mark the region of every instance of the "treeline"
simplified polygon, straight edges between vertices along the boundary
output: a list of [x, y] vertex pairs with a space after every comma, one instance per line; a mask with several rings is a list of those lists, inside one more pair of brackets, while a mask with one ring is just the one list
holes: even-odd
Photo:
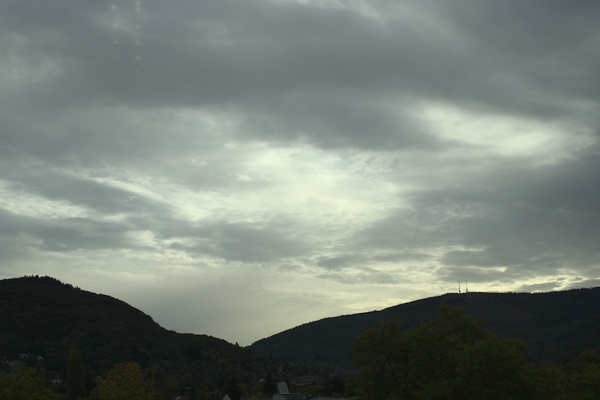
[[354, 348], [354, 364], [358, 371], [354, 379], [352, 395], [357, 395], [361, 400], [414, 399], [430, 400], [437, 399], [474, 399], [579, 400], [600, 398], [600, 355], [597, 350], [590, 349], [582, 352], [575, 361], [566, 360], [562, 363], [543, 361], [537, 364], [528, 362], [524, 356], [525, 341], [513, 338], [499, 339], [493, 331], [483, 328], [483, 322], [465, 314], [461, 307], [440, 306], [438, 318], [414, 326], [408, 330], [403, 330], [400, 322], [394, 318], [361, 334]]
[[[65, 378], [70, 349], [79, 349], [88, 374], [93, 377], [102, 375], [106, 370], [121, 362], [135, 362], [145, 369], [155, 368], [157, 383], [179, 385], [184, 375], [189, 384], [213, 388], [226, 385], [232, 375], [244, 383], [258, 381], [274, 362], [266, 357], [258, 357], [250, 350], [207, 335], [181, 334], [162, 328], [147, 315], [125, 303], [111, 297], [80, 290], [53, 278], [32, 276], [0, 281], [0, 311], [2, 318], [0, 325], [0, 359], [9, 362], [17, 359], [20, 353], [43, 356], [44, 362], [38, 368], [38, 374], [44, 371], [47, 382], [53, 378]], [[31, 366], [35, 365], [36, 359], [27, 362]]]
[[[392, 400], [413, 399], [417, 400], [468, 399], [584, 400], [600, 398], [600, 353], [594, 349], [586, 350], [573, 360], [530, 362], [524, 357], [525, 341], [513, 338], [501, 339], [492, 331], [483, 327], [483, 321], [468, 315], [459, 307], [440, 306], [438, 317], [404, 330], [398, 318], [393, 318], [377, 327], [369, 329], [359, 336], [353, 348], [355, 373], [346, 379], [334, 375], [308, 386], [296, 387], [288, 381], [292, 390], [305, 392], [311, 396], [335, 396], [356, 397], [361, 400]], [[293, 373], [308, 372], [305, 366], [296, 365], [278, 366], [278, 375], [269, 370], [262, 381], [249, 384], [239, 383], [234, 375], [229, 375], [225, 383], [215, 388], [201, 382], [190, 372], [180, 376], [178, 384], [156, 381], [157, 368], [151, 366], [146, 368], [135, 362], [118, 362], [93, 379], [87, 374], [81, 351], [73, 350], [69, 353], [66, 382], [45, 386], [43, 371], [21, 365], [14, 368], [11, 373], [0, 374], [0, 400], [39, 399], [49, 400], [168, 399], [182, 394], [194, 400], [220, 399], [227, 392], [233, 400], [256, 397], [270, 397], [275, 391], [275, 380], [285, 380]]]
[[[145, 371], [136, 363], [131, 362], [118, 364], [106, 372], [105, 377], [97, 377], [88, 389], [84, 370], [82, 364], [78, 364], [78, 369], [73, 369], [72, 359], [69, 366], [71, 373], [66, 385], [54, 385], [48, 388], [44, 383], [44, 379], [38, 376], [36, 368], [29, 368], [22, 365], [16, 366], [11, 374], [0, 374], [0, 400], [122, 400], [159, 400], [163, 398], [173, 398], [169, 393], [160, 393], [155, 383], [154, 371], [150, 370]], [[203, 399], [209, 400], [210, 396]], [[71, 357], [75, 353], [71, 352]]]
[[[514, 338], [500, 339], [493, 331], [483, 328], [483, 322], [467, 314], [459, 307], [440, 306], [438, 317], [405, 330], [398, 319], [394, 318], [361, 334], [354, 346], [354, 375], [347, 379], [334, 376], [301, 388], [290, 385], [293, 391], [302, 391], [312, 396], [335, 396], [356, 397], [360, 400], [428, 400], [459, 399], [590, 400], [600, 398], [600, 353], [593, 349], [586, 350], [573, 360], [564, 359], [561, 363], [545, 361], [533, 364], [523, 356], [524, 340]], [[193, 400], [221, 399], [225, 392], [234, 400], [256, 397], [270, 397], [276, 390], [275, 380], [283, 377], [267, 372], [264, 380], [253, 385], [239, 384], [235, 376], [230, 376], [227, 383], [215, 389], [204, 385], [196, 385], [191, 374], [183, 375], [179, 385], [156, 382], [156, 368], [145, 368], [134, 362], [118, 363], [90, 381], [79, 351], [73, 349], [69, 355], [66, 383], [45, 387], [43, 378], [36, 374], [35, 368], [17, 366], [11, 374], [0, 374], [0, 400], [39, 399], [56, 400], [169, 399], [182, 394]], [[288, 373], [296, 373], [306, 367], [289, 366]], [[287, 367], [279, 366], [280, 373]]]
[[485, 328], [494, 328], [500, 338], [519, 337], [526, 341], [527, 347], [524, 353], [528, 360], [536, 363], [542, 360], [551, 360], [559, 362], [566, 357], [575, 357], [586, 348], [600, 348], [600, 309], [589, 305], [600, 304], [600, 287], [589, 289], [578, 289], [534, 294], [524, 293], [488, 293], [470, 292], [466, 294], [450, 293], [398, 305], [381, 310], [329, 318], [305, 324], [258, 341], [250, 347], [260, 355], [270, 355], [285, 362], [310, 364], [310, 368], [342, 374], [351, 374], [352, 346], [359, 334], [395, 316], [405, 323], [405, 328], [417, 324], [431, 316], [435, 316], [439, 304], [462, 307], [468, 314], [483, 320]]
[[[0, 399], [18, 399], [15, 394], [1, 394], [16, 387], [42, 387], [60, 396], [66, 396], [69, 379], [70, 351], [79, 348], [80, 362], [85, 371], [86, 396], [90, 395], [100, 379], [108, 379], [108, 373], [123, 363], [131, 363], [145, 373], [151, 373], [154, 388], [162, 395], [185, 394], [194, 399], [212, 400], [212, 393], [238, 386], [242, 397], [270, 397], [270, 390], [260, 383], [260, 379], [287, 380], [291, 390], [315, 396], [359, 396], [365, 400], [451, 398], [469, 398], [468, 387], [482, 399], [486, 389], [497, 394], [487, 396], [497, 400], [500, 388], [523, 388], [524, 392], [506, 394], [505, 398], [583, 399], [598, 398], [599, 364], [597, 350], [569, 351], [561, 343], [580, 343], [591, 349], [598, 349], [598, 311], [588, 304], [596, 304], [600, 290], [595, 289], [533, 295], [516, 294], [492, 295], [479, 293], [466, 295], [446, 295], [388, 309], [384, 311], [331, 318], [283, 332], [270, 340], [273, 356], [257, 356], [251, 348], [243, 348], [209, 336], [176, 333], [162, 328], [144, 313], [116, 299], [78, 289], [49, 277], [33, 276], [0, 281], [0, 387]], [[383, 356], [388, 357], [388, 368], [394, 365], [395, 391], [370, 394], [365, 383], [377, 380], [360, 378]], [[472, 316], [487, 311], [491, 317], [484, 323], [455, 310], [424, 323], [419, 323], [432, 305], [447, 300], [450, 307], [461, 305]], [[561, 349], [555, 352], [545, 351], [546, 358], [531, 359], [523, 343], [507, 337], [526, 337], [527, 346]], [[382, 316], [399, 315], [406, 324], [387, 322], [375, 329]], [[352, 342], [358, 343], [354, 349], [354, 366], [345, 363], [346, 354], [352, 355]], [[300, 360], [291, 362], [280, 354], [303, 355]], [[361, 358], [378, 352], [379, 356], [361, 364]], [[499, 337], [486, 328], [497, 324]], [[304, 376], [310, 379], [294, 382], [293, 376]], [[372, 386], [384, 388], [389, 382], [385, 380]], [[418, 384], [409, 384], [414, 376], [421, 376]], [[386, 376], [383, 369], [375, 377]], [[492, 390], [503, 378], [505, 383]]]
[[[24, 363], [14, 366], [8, 370], [0, 371], [0, 400], [111, 400], [131, 399], [146, 400], [172, 399], [182, 396], [191, 400], [221, 400], [226, 393], [231, 400], [239, 400], [243, 398], [271, 398], [277, 391], [277, 382], [284, 381], [294, 390], [298, 389], [294, 380], [290, 380], [291, 374], [298, 371], [298, 366], [279, 365], [272, 371], [266, 371], [263, 379], [251, 383], [239, 382], [235, 376], [230, 376], [225, 384], [213, 388], [205, 384], [199, 384], [191, 373], [184, 374], [180, 379], [178, 384], [156, 380], [157, 371], [156, 367], [144, 368], [134, 361], [117, 363], [92, 380], [87, 371], [80, 351], [74, 349], [69, 352], [66, 380], [47, 381], [43, 362], [38, 362], [36, 366], [28, 366]], [[301, 387], [310, 397], [325, 396], [341, 397], [345, 391], [346, 383], [340, 376], [332, 377], [327, 376], [314, 379], [311, 385]]]

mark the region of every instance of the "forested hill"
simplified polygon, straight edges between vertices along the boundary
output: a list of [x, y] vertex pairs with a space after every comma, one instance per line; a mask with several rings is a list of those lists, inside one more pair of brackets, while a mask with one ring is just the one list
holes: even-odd
[[151, 317], [123, 302], [111, 297], [82, 290], [49, 277], [24, 277], [0, 281], [0, 356], [5, 358], [24, 353], [43, 356], [45, 371], [64, 375], [70, 349], [78, 349], [81, 353], [89, 378], [99, 375], [106, 369], [117, 363], [135, 361], [145, 368], [158, 367], [157, 381], [179, 383], [184, 375], [189, 374], [194, 379], [189, 384], [200, 385], [205, 384], [211, 388], [225, 385], [233, 375], [240, 382], [255, 381], [264, 375], [266, 360], [256, 356], [248, 349], [244, 349], [220, 339], [204, 335], [180, 334], [163, 328], [153, 321]]
[[339, 373], [347, 372], [351, 361], [353, 344], [360, 333], [396, 315], [406, 328], [435, 317], [440, 304], [463, 307], [466, 313], [484, 321], [484, 327], [494, 329], [500, 338], [519, 337], [525, 340], [527, 347], [525, 354], [530, 361], [549, 360], [559, 361], [566, 357], [575, 358], [579, 352], [587, 348], [598, 348], [600, 344], [600, 288], [596, 288], [534, 294], [522, 293], [485, 293], [449, 294], [420, 300], [377, 311], [329, 318], [302, 325], [256, 342], [251, 347], [258, 354], [270, 354], [281, 361], [307, 363]]
[[352, 347], [359, 334], [397, 315], [406, 328], [435, 316], [439, 304], [464, 307], [466, 313], [483, 320], [486, 328], [494, 328], [500, 337], [522, 337], [527, 345], [526, 356], [533, 361], [545, 359], [559, 361], [564, 357], [574, 357], [585, 348], [600, 348], [600, 288], [534, 294], [518, 293], [484, 293], [450, 294], [424, 299], [378, 311], [330, 318], [302, 325], [254, 343], [250, 348], [241, 348], [220, 339], [204, 335], [181, 334], [162, 328], [147, 315], [123, 302], [108, 296], [87, 292], [49, 277], [25, 277], [0, 281], [0, 358], [26, 353], [43, 356], [45, 371], [64, 376], [70, 349], [79, 349], [89, 377], [100, 375], [104, 370], [120, 362], [135, 361], [145, 368], [157, 367], [157, 381], [181, 384], [183, 377], [191, 385], [206, 385], [211, 388], [222, 387], [234, 376], [239, 382], [256, 382], [268, 370], [274, 370], [273, 359], [259, 356], [272, 356], [278, 361], [307, 364], [313, 372], [318, 370], [336, 373], [347, 373], [352, 356]]

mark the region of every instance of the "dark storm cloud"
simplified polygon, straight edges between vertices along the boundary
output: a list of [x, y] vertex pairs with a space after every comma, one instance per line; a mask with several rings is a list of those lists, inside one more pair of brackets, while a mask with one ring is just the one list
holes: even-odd
[[362, 285], [366, 284], [383, 285], [393, 285], [398, 284], [398, 278], [397, 274], [380, 271], [372, 268], [361, 268], [360, 270], [354, 273], [343, 273], [335, 271], [329, 271], [319, 275], [316, 277], [323, 279], [351, 285]]
[[438, 150], [446, 143], [433, 135], [404, 109], [402, 104], [390, 105], [357, 90], [345, 91], [332, 88], [285, 95], [275, 104], [269, 103], [268, 107], [253, 108], [263, 119], [249, 122], [250, 131], [244, 134], [257, 139], [261, 138], [274, 141], [292, 141], [300, 139], [320, 148], [331, 149], [353, 147], [369, 150], [417, 149]]
[[[390, 2], [377, 2], [386, 24], [374, 22], [352, 9], [306, 7], [300, 4], [226, 1], [217, 4], [165, 3], [144, 2], [142, 12], [136, 17], [134, 6], [116, 3], [119, 10], [111, 10], [109, 4], [51, 3], [30, 7], [22, 2], [10, 2], [5, 9], [5, 30], [27, 36], [25, 42], [11, 45], [27, 62], [44, 55], [62, 60], [63, 74], [21, 92], [28, 99], [52, 106], [64, 99], [105, 98], [151, 106], [171, 105], [233, 104], [242, 115], [257, 113], [263, 118], [250, 117], [244, 135], [272, 140], [308, 138], [309, 142], [325, 148], [354, 146], [367, 149], [414, 148], [438, 148], [443, 144], [432, 137], [426, 128], [402, 109], [408, 99], [437, 98], [524, 114], [539, 113], [545, 115], [571, 111], [559, 101], [547, 102], [540, 92], [582, 99], [581, 89], [596, 94], [593, 71], [597, 71], [597, 47], [590, 47], [599, 36], [592, 26], [598, 7], [587, 1], [566, 7], [563, 2], [544, 3], [544, 13], [539, 13], [539, 3], [489, 2], [477, 7], [466, 1], [423, 9], [417, 19], [386, 16], [385, 10], [396, 10]], [[96, 144], [91, 131], [68, 138], [83, 141], [76, 155]], [[394, 92], [400, 108], [392, 111], [380, 107]], [[119, 132], [109, 142], [115, 145], [101, 155], [128, 147], [118, 145]], [[138, 140], [139, 151], [147, 154], [146, 143], [157, 143], [153, 140]], [[38, 151], [47, 154], [53, 149], [49, 144]], [[33, 149], [40, 144], [37, 140], [26, 145]], [[134, 22], [142, 24], [138, 34]], [[133, 61], [137, 54], [144, 62]], [[36, 136], [19, 134], [22, 139]], [[48, 137], [41, 131], [39, 140]]]
[[288, 237], [279, 229], [271, 230], [254, 228], [250, 225], [232, 224], [227, 224], [218, 228], [217, 233], [220, 237], [218, 242], [224, 258], [228, 260], [250, 262], [270, 262], [282, 257], [290, 257], [299, 256], [304, 253], [305, 249], [301, 243]]
[[[260, 263], [279, 262], [289, 258], [302, 256], [308, 249], [305, 241], [295, 233], [291, 221], [287, 221], [286, 228], [275, 222], [271, 224], [234, 223], [223, 221], [217, 221], [212, 223], [192, 224], [187, 224], [183, 221], [170, 221], [170, 228], [161, 228], [161, 240], [175, 240], [168, 247], [182, 250], [194, 256], [205, 255], [221, 258], [228, 262], [237, 262]], [[194, 242], [193, 244], [185, 244], [182, 239]]]
[[[225, 173], [215, 149], [221, 147], [226, 136], [208, 130], [201, 121], [190, 120], [173, 127], [173, 117], [161, 112], [142, 111], [138, 114], [123, 108], [105, 106], [60, 110], [32, 110], [12, 104], [0, 111], [2, 140], [0, 165], [4, 165], [4, 176], [23, 174], [32, 175], [31, 167], [40, 174], [53, 173], [48, 167], [59, 168], [63, 174], [84, 169], [91, 178], [109, 177], [120, 168], [139, 168], [151, 173], [160, 171], [167, 166], [173, 174], [172, 179], [202, 183], [207, 186], [227, 185]], [[241, 155], [234, 159], [227, 160], [226, 165], [232, 167], [245, 158]], [[197, 167], [185, 164], [197, 159], [211, 164]]]
[[347, 256], [327, 257], [323, 257], [319, 259], [317, 264], [318, 266], [330, 271], [340, 270], [346, 267], [352, 266], [356, 266], [362, 264], [366, 260], [364, 256], [358, 255], [349, 255]]
[[222, 221], [199, 224], [174, 217], [168, 207], [150, 202], [140, 196], [87, 182], [75, 182], [78, 186], [71, 186], [72, 182], [63, 182], [55, 177], [45, 176], [52, 183], [51, 190], [44, 192], [44, 186], [37, 182], [36, 191], [47, 198], [61, 200], [67, 199], [74, 205], [84, 205], [102, 214], [102, 218], [121, 214], [125, 216], [118, 222], [110, 222], [96, 219], [64, 216], [48, 219], [44, 217], [22, 216], [0, 209], [0, 235], [5, 239], [22, 236], [32, 239], [29, 251], [55, 251], [66, 252], [83, 249], [100, 250], [134, 249], [160, 253], [159, 248], [145, 248], [135, 240], [141, 231], [154, 232], [155, 243], [163, 249], [173, 249], [182, 251], [193, 257], [199, 256], [220, 258], [227, 262], [270, 263], [301, 256], [308, 250], [306, 241], [294, 231], [294, 221], [286, 221], [285, 226], [277, 222], [269, 224], [233, 223]]
[[136, 214], [159, 213], [165, 213], [165, 207], [161, 205], [135, 193], [90, 180], [44, 170], [40, 172], [39, 168], [31, 167], [26, 171], [20, 171], [18, 182], [14, 182], [15, 189], [44, 197], [51, 200], [63, 200], [77, 206], [83, 206], [91, 210], [110, 215], [114, 214], [135, 212]]
[[66, 218], [58, 220], [50, 220], [16, 215], [0, 209], [0, 234], [3, 239], [14, 238], [21, 238], [23, 244], [17, 246], [25, 253], [38, 251], [67, 252], [82, 249], [91, 250], [108, 248], [113, 249], [127, 248], [134, 245], [124, 236], [126, 230], [121, 224], [95, 221], [84, 218]]
[[[24, 26], [14, 23], [8, 25], [10, 31], [38, 30], [41, 36], [49, 30], [57, 37], [52, 42], [31, 39], [15, 49], [21, 50], [25, 45], [49, 56], [63, 55], [63, 73], [19, 93], [23, 100], [54, 104], [92, 100], [136, 104], [143, 107], [206, 106], [233, 107], [240, 116], [262, 115], [258, 126], [240, 130], [240, 135], [277, 141], [307, 138], [310, 143], [327, 148], [352, 147], [371, 149], [436, 148], [440, 145], [410, 110], [412, 104], [431, 98], [472, 107], [550, 118], [574, 112], [562, 96], [582, 96], [565, 82], [582, 81], [573, 77], [574, 70], [589, 84], [598, 58], [594, 47], [585, 46], [598, 38], [580, 26], [588, 24], [597, 8], [580, 4], [562, 21], [565, 12], [560, 6], [546, 7], [542, 16], [533, 13], [534, 7], [494, 3], [478, 7], [462, 2], [447, 9], [407, 5], [411, 14], [394, 13], [395, 5], [386, 2], [379, 4], [383, 21], [366, 17], [354, 8], [322, 8], [289, 2], [252, 2], [224, 1], [216, 4], [144, 2], [139, 13], [130, 5], [116, 3], [117, 9], [95, 7], [87, 10], [69, 3], [42, 6], [37, 12], [16, 3], [9, 7], [7, 16], [24, 22]], [[565, 55], [566, 44], [580, 41], [582, 46]], [[554, 46], [546, 37], [549, 31], [563, 38]], [[563, 21], [556, 30], [553, 22]]]
[[[549, 26], [542, 17], [557, 21], [563, 18], [562, 10], [552, 8], [532, 24], [529, 17], [537, 17], [528, 9], [520, 16], [521, 7], [511, 14], [509, 7], [500, 7], [507, 24], [480, 24], [480, 20], [495, 18], [494, 7], [482, 7], [461, 15], [447, 9], [448, 14], [414, 8], [418, 18], [387, 18], [385, 25], [369, 19], [350, 9], [322, 9], [295, 4], [225, 3], [238, 8], [235, 19], [226, 13], [232, 10], [223, 4], [224, 13], [217, 10], [189, 10], [200, 19], [194, 24], [180, 24], [177, 38], [187, 37], [196, 32], [192, 40], [174, 48], [168, 41], [154, 44], [180, 53], [157, 51], [160, 59], [150, 65], [159, 67], [151, 76], [159, 76], [161, 96], [145, 96], [146, 99], [168, 99], [162, 96], [190, 96], [184, 102], [232, 102], [247, 108], [257, 103], [273, 109], [276, 116], [279, 103], [300, 93], [334, 93], [330, 107], [347, 96], [382, 102], [391, 92], [396, 97], [408, 97], [412, 102], [425, 97], [516, 113], [537, 113], [545, 117], [558, 113], [571, 112], [565, 106], [541, 97], [542, 93], [550, 94], [571, 80], [574, 69], [590, 75], [595, 66], [588, 61], [597, 55], [584, 46], [574, 54], [564, 54], [564, 42], [592, 42], [598, 37], [590, 34], [590, 29], [574, 29], [583, 22], [588, 24], [596, 8], [580, 7], [570, 14], [564, 27], [552, 31], [567, 38], [554, 46], [546, 37]], [[330, 116], [331, 126], [338, 121], [348, 121], [343, 114]], [[212, 39], [208, 27], [196, 33], [197, 26], [215, 26]], [[174, 65], [168, 60], [181, 59], [186, 53], [185, 63]], [[553, 58], [550, 67], [543, 63], [550, 52]], [[528, 47], [518, 48], [522, 42], [532, 42]], [[333, 129], [329, 132], [342, 134], [345, 130]], [[145, 88], [152, 90], [152, 82], [146, 82]], [[345, 108], [347, 115], [353, 115], [353, 110]], [[471, 15], [485, 9], [484, 15]], [[304, 130], [309, 133], [313, 130], [308, 125]], [[154, 22], [160, 30], [161, 20]]]
[[[460, 29], [471, 42], [473, 54], [480, 54], [485, 61], [497, 66], [491, 78], [498, 79], [496, 88], [503, 94], [502, 85], [510, 91], [503, 107], [507, 107], [512, 112], [519, 112], [519, 108], [526, 112], [542, 111], [545, 118], [549, 116], [543, 111], [553, 111], [565, 113], [572, 112], [564, 102], [559, 105], [539, 98], [539, 94], [575, 99], [598, 100], [599, 81], [596, 72], [599, 66], [598, 42], [600, 33], [596, 28], [596, 20], [600, 12], [599, 3], [592, 1], [530, 1], [526, 2], [512, 1], [483, 1], [474, 8], [472, 2], [462, 0], [454, 3], [440, 3], [446, 18], [460, 24]], [[524, 94], [520, 99], [510, 93]]]
[[[474, 250], [450, 250], [445, 252], [440, 260], [442, 266], [437, 273], [450, 280], [468, 276], [474, 281], [515, 280], [571, 269], [594, 275], [600, 262], [600, 252], [597, 245], [598, 226], [600, 226], [600, 211], [597, 206], [600, 198], [597, 182], [600, 177], [600, 153], [597, 146], [580, 152], [570, 159], [555, 165], [536, 166], [522, 160], [496, 159], [497, 168], [473, 175], [452, 178], [447, 186], [415, 192], [411, 202], [414, 208], [410, 213], [400, 212], [389, 216], [372, 228], [360, 234], [367, 245], [375, 249], [428, 248], [430, 252], [442, 247], [463, 246]], [[503, 273], [497, 268], [507, 268]]]

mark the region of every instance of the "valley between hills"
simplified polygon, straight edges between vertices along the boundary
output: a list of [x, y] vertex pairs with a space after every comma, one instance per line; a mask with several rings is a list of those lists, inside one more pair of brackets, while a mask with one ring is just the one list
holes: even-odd
[[546, 360], [559, 364], [575, 360], [584, 349], [600, 349], [600, 288], [584, 289], [533, 294], [525, 293], [452, 293], [399, 305], [382, 310], [328, 318], [304, 324], [258, 341], [247, 347], [241, 347], [217, 338], [200, 334], [183, 334], [165, 329], [141, 311], [115, 298], [79, 289], [50, 277], [31, 276], [0, 281], [0, 354], [3, 369], [9, 371], [13, 362], [41, 367], [47, 383], [64, 381], [70, 349], [79, 349], [89, 379], [101, 375], [114, 364], [132, 361], [144, 368], [153, 368], [156, 372], [156, 382], [165, 390], [176, 391], [186, 387], [200, 387], [210, 391], [225, 388], [234, 376], [247, 396], [261, 393], [264, 377], [270, 375], [310, 392], [310, 385], [318, 386], [322, 393], [341, 395], [342, 381], [352, 377], [353, 346], [360, 334], [394, 317], [401, 321], [406, 329], [435, 317], [440, 304], [463, 308], [466, 314], [482, 320], [484, 328], [493, 330], [500, 339], [515, 337], [523, 339], [526, 345], [524, 355], [529, 362], [536, 363]]

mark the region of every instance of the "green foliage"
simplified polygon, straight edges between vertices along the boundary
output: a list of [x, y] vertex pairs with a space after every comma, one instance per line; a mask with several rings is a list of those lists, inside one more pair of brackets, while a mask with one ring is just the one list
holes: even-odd
[[548, 362], [544, 362], [540, 364], [540, 377], [541, 381], [540, 386], [545, 389], [545, 399], [554, 400], [591, 400], [600, 398], [600, 355], [597, 350], [587, 349], [579, 355], [578, 359], [574, 362], [560, 366], [554, 363]]
[[226, 391], [226, 392], [229, 396], [231, 400], [238, 400], [242, 397], [241, 390], [237, 382], [236, 378], [232, 376], [227, 386]]
[[499, 340], [493, 332], [482, 328], [482, 322], [464, 314], [462, 309], [442, 306], [439, 310], [439, 318], [416, 326], [409, 330], [403, 330], [395, 318], [363, 333], [355, 346], [355, 366], [359, 369], [356, 378], [356, 387], [360, 398], [366, 400], [407, 399], [530, 399], [536, 395], [535, 372], [522, 355], [523, 343], [515, 340]]
[[[362, 335], [363, 356], [379, 351], [380, 356], [364, 363], [355, 381], [362, 392], [369, 368], [377, 366], [386, 373], [373, 374], [371, 388], [383, 400], [400, 395], [385, 391], [386, 385], [398, 383], [408, 398], [472, 398], [474, 392], [481, 398], [519, 398], [525, 395], [551, 400], [599, 399], [599, 365], [597, 351], [586, 351], [574, 362], [554, 363], [565, 354], [574, 356], [587, 347], [599, 347], [600, 321], [597, 308], [588, 306], [600, 301], [600, 288], [543, 294], [487, 293], [451, 294], [410, 303], [375, 312], [330, 318], [301, 326], [255, 344], [252, 348], [288, 361], [279, 371], [289, 376], [311, 374], [335, 376], [310, 387], [301, 387], [299, 391], [322, 395], [341, 394], [352, 395], [344, 381], [335, 375], [350, 376], [349, 360], [358, 334], [397, 314], [413, 329], [404, 331], [398, 321], [386, 323]], [[89, 379], [116, 364], [133, 361], [143, 370], [156, 370], [156, 380], [162, 393], [209, 400], [211, 390], [226, 388], [232, 376], [238, 377], [243, 396], [268, 391], [258, 381], [267, 370], [275, 370], [277, 360], [257, 357], [253, 350], [233, 345], [223, 340], [204, 335], [180, 334], [161, 328], [147, 315], [116, 299], [84, 291], [49, 277], [26, 277], [0, 281], [0, 309], [3, 313], [0, 328], [0, 353], [9, 356], [29, 351], [28, 365], [38, 365], [38, 375], [43, 376], [43, 367], [49, 373], [47, 378], [62, 377], [67, 366], [68, 384], [78, 367], [73, 368], [70, 349], [80, 348], [81, 366], [85, 365]], [[439, 302], [462, 306], [472, 315], [485, 318], [487, 327], [496, 325], [499, 337], [517, 336], [526, 338], [534, 360], [549, 358], [535, 371], [522, 360], [523, 343], [515, 340], [500, 340], [479, 321], [453, 309], [445, 309], [438, 320], [420, 324], [424, 315], [430, 315]], [[3, 400], [15, 381], [15, 377], [0, 375]], [[394, 362], [395, 357], [410, 357], [415, 361], [411, 364], [406, 361]], [[19, 399], [19, 394], [13, 390], [8, 398]], [[35, 355], [43, 355], [46, 361], [38, 363]], [[64, 385], [53, 385], [54, 390], [66, 390]], [[53, 396], [52, 392], [43, 390], [44, 395]], [[536, 393], [531, 394], [532, 385], [536, 387]]]
[[0, 374], [0, 400], [58, 400], [59, 396], [45, 387], [43, 379], [35, 376], [36, 372], [35, 368], [28, 368], [19, 365], [15, 367], [15, 376]]
[[157, 392], [154, 387], [155, 379], [155, 375], [153, 371], [144, 371], [137, 363], [131, 362], [116, 365], [106, 373], [106, 379], [99, 377], [96, 379], [97, 385], [91, 392], [91, 398], [94, 400], [121, 400], [125, 399], [132, 400], [154, 400], [159, 398]]
[[331, 377], [327, 377], [324, 381], [323, 388], [321, 394], [325, 396], [336, 397], [343, 397], [346, 391], [346, 381], [342, 377], [338, 376]]
[[588, 349], [580, 355], [578, 364], [574, 368], [574, 372], [570, 381], [570, 392], [576, 394], [579, 399], [600, 399], [600, 354], [595, 350]]
[[82, 363], [89, 378], [100, 375], [115, 364], [132, 361], [144, 368], [156, 368], [156, 378], [158, 383], [201, 387], [205, 385], [212, 389], [225, 387], [230, 376], [234, 375], [242, 382], [257, 382], [268, 367], [275, 362], [256, 356], [251, 350], [239, 347], [220, 339], [205, 335], [181, 334], [162, 328], [147, 315], [125, 303], [116, 299], [78, 289], [50, 277], [25, 277], [16, 279], [0, 280], [0, 309], [2, 313], [2, 323], [0, 327], [0, 354], [10, 356], [25, 352], [43, 356], [46, 371], [64, 371], [69, 364], [70, 350], [75, 348], [80, 350]]
[[270, 372], [268, 372], [265, 377], [264, 380], [263, 389], [262, 387], [263, 396], [272, 396], [275, 390], [275, 385], [272, 376]]
[[86, 385], [86, 373], [83, 364], [80, 351], [72, 349], [69, 354], [69, 362], [67, 366], [67, 400], [76, 400], [84, 398], [87, 394]]

